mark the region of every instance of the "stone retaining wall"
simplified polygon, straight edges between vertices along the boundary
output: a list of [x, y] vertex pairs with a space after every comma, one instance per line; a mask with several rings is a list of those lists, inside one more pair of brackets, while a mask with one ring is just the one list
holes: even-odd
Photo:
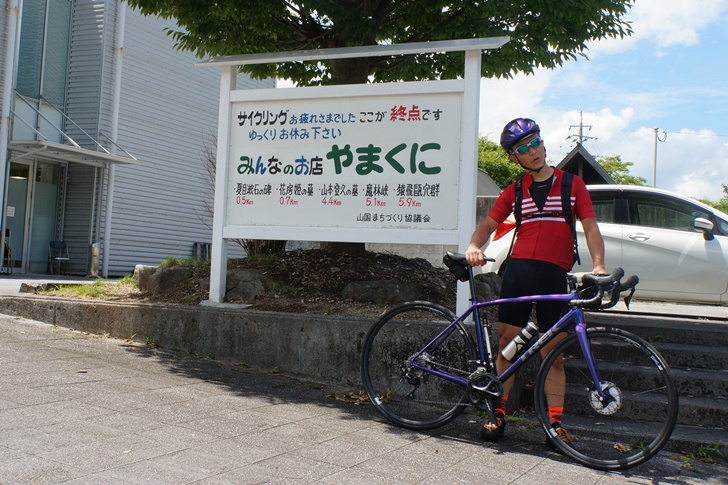
[[76, 330], [123, 339], [132, 338], [137, 341], [153, 343], [164, 349], [179, 351], [201, 357], [232, 360], [264, 370], [277, 369], [284, 373], [315, 381], [358, 386], [360, 381], [359, 361], [362, 341], [373, 320], [353, 317], [349, 318], [306, 314], [284, 314], [243, 309], [236, 305], [186, 307], [145, 304], [103, 303], [44, 297], [0, 297], [0, 313], [24, 317]]

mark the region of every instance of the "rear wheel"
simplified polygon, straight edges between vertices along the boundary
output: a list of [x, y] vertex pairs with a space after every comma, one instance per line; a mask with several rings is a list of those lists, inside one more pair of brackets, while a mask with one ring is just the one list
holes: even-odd
[[[667, 364], [652, 346], [637, 336], [616, 328], [592, 328], [587, 331], [587, 340], [601, 379], [599, 385], [606, 395], [606, 399], [600, 399], [576, 335], [570, 336], [555, 347], [545, 359], [539, 371], [535, 389], [535, 402], [539, 419], [552, 443], [565, 455], [584, 465], [601, 470], [619, 470], [639, 465], [652, 457], [667, 443], [675, 425], [678, 409], [678, 395]], [[563, 409], [562, 425], [569, 437], [559, 433], [550, 418], [549, 403], [558, 405], [560, 398], [557, 389], [563, 389], [563, 380], [560, 385], [557, 378], [562, 362], [566, 378], [566, 393]]]
[[[371, 328], [365, 339], [362, 354], [362, 379], [366, 390], [377, 411], [394, 424], [416, 430], [426, 430], [447, 424], [459, 415], [468, 404], [467, 387], [435, 375], [430, 371], [439, 371], [467, 379], [475, 365], [476, 352], [472, 339], [460, 323], [456, 324], [450, 333], [440, 334], [456, 317], [451, 311], [439, 305], [425, 302], [410, 302], [395, 307], [381, 317]], [[428, 369], [424, 370], [414, 367], [413, 362]], [[426, 352], [419, 353], [427, 346]]]

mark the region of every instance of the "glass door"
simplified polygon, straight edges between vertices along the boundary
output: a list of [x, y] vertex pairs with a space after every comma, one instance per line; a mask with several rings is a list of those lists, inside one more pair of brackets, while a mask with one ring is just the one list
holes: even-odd
[[5, 212], [6, 228], [5, 267], [14, 272], [25, 272], [24, 261], [24, 247], [26, 226], [27, 207], [30, 203], [29, 190], [29, 183], [30, 165], [17, 162], [11, 162], [9, 169], [7, 203]]
[[46, 162], [37, 161], [34, 168], [34, 176], [32, 190], [32, 208], [30, 241], [27, 264], [27, 273], [46, 273], [49, 269], [48, 263], [49, 259], [49, 242], [56, 240], [59, 224], [58, 218], [59, 210], [59, 182], [61, 169], [59, 165]]
[[13, 272], [42, 273], [48, 272], [49, 250], [49, 243], [57, 239], [56, 234], [61, 233], [61, 210], [62, 204], [60, 183], [64, 166], [54, 163], [35, 160], [28, 162], [11, 162], [8, 180], [8, 193], [6, 209], [6, 267], [10, 266]]

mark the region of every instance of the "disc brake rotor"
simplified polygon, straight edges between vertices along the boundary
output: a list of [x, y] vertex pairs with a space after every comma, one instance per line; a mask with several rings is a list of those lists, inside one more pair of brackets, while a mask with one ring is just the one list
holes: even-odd
[[612, 415], [621, 409], [623, 401], [622, 391], [614, 384], [608, 381], [605, 381], [600, 383], [601, 389], [605, 396], [604, 400], [601, 398], [597, 390], [590, 391], [589, 395], [591, 407], [598, 413], [602, 415]]

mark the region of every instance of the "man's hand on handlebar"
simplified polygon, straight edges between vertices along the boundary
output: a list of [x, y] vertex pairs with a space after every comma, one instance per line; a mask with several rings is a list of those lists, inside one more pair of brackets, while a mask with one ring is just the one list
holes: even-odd
[[607, 271], [605, 270], [604, 266], [594, 266], [591, 272], [591, 274], [597, 275], [601, 276], [608, 275]]
[[[583, 299], [575, 299], [571, 301], [571, 305], [589, 308], [609, 308], [616, 305], [622, 292], [630, 291], [630, 294], [625, 298], [625, 302], [628, 306], [634, 292], [639, 279], [636, 275], [629, 276], [625, 281], [621, 281], [625, 271], [621, 268], [615, 268], [610, 275], [600, 275], [589, 273], [582, 274], [577, 277], [578, 284], [585, 286], [594, 286], [596, 289], [596, 294], [593, 298]], [[602, 300], [606, 293], [609, 297], [609, 301], [605, 303]]]

